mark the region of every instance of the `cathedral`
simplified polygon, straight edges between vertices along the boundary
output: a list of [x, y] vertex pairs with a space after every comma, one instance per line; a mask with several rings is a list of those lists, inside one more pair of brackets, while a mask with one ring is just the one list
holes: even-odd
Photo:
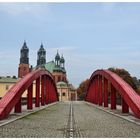
[[23, 45], [20, 51], [20, 62], [18, 70], [18, 77], [21, 78], [25, 76], [26, 74], [35, 69], [42, 68], [46, 69], [47, 70], [52, 74], [56, 84], [58, 93], [59, 95], [59, 101], [68, 101], [73, 100], [71, 101], [77, 100], [77, 94], [76, 90], [73, 85], [68, 82], [67, 75], [65, 67], [65, 60], [63, 56], [64, 55], [60, 56], [58, 50], [57, 53], [55, 56], [54, 60], [50, 61], [51, 62], [46, 62], [46, 51], [43, 46], [43, 44], [42, 43], [37, 53], [37, 63], [36, 67], [33, 68], [33, 67], [29, 65], [29, 50], [25, 41], [24, 41]]

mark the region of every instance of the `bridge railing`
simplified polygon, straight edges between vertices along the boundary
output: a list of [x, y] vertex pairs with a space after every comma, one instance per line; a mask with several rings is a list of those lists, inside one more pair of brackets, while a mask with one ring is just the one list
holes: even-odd
[[109, 101], [109, 92], [110, 94], [110, 99], [111, 109], [116, 109], [116, 93], [119, 93], [121, 97], [122, 113], [127, 113], [129, 112], [129, 108], [132, 110], [135, 116], [135, 117], [140, 118], [140, 96], [134, 91], [130, 85], [126, 83], [123, 79], [114, 73], [108, 70], [96, 70], [91, 76], [85, 99], [87, 101], [92, 103], [97, 104], [100, 106], [108, 107]]
[[43, 105], [58, 101], [58, 95], [55, 83], [53, 78], [51, 74], [47, 71], [43, 69], [38, 69], [29, 73], [24, 77], [17, 82], [3, 97], [0, 101], [0, 119], [3, 119], [7, 117], [14, 107], [15, 107], [15, 110], [13, 110], [17, 113], [20, 113], [22, 110], [21, 99], [23, 94], [27, 89], [27, 109], [32, 109], [33, 107], [33, 83], [35, 80], [35, 107], [39, 107], [40, 105], [45, 106]]

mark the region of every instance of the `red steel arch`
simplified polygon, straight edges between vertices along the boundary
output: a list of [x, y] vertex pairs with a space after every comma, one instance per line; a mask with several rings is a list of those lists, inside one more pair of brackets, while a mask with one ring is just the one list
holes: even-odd
[[[28, 91], [27, 96], [27, 109], [31, 109], [33, 108], [32, 103], [33, 82], [36, 80], [35, 85], [36, 83], [36, 95], [35, 100], [36, 98], [35, 106], [38, 107], [40, 106], [40, 102], [41, 100], [41, 105], [43, 105], [57, 101], [58, 101], [58, 95], [55, 83], [53, 77], [50, 72], [43, 69], [38, 69], [29, 73], [23, 78], [18, 81], [5, 95], [0, 101], [0, 119], [2, 119], [6, 118], [14, 107], [15, 107], [15, 112], [21, 112], [21, 97], [25, 90], [27, 90]], [[41, 92], [41, 99], [40, 96], [40, 90]]]
[[133, 112], [135, 116], [135, 117], [140, 118], [140, 96], [134, 91], [130, 85], [126, 83], [123, 79], [116, 74], [108, 70], [96, 70], [91, 76], [87, 91], [85, 99], [86, 101], [101, 105], [104, 104], [104, 107], [108, 107], [109, 88], [109, 84], [107, 83], [111, 83], [111, 89], [110, 87], [111, 92], [110, 99], [111, 109], [116, 109], [116, 91], [118, 91], [122, 98], [122, 112], [124, 113], [128, 113], [129, 111], [129, 107]]

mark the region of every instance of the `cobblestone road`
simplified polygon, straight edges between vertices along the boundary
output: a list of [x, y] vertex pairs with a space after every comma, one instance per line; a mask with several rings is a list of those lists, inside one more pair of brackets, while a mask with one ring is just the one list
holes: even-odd
[[57, 104], [56, 104], [45, 109], [25, 117], [16, 121], [0, 127], [0, 137], [38, 137], [42, 138], [45, 137], [71, 137], [69, 136], [78, 137], [140, 137], [140, 126], [137, 125], [120, 118], [112, 115], [96, 108], [83, 102], [70, 102], [62, 102]]

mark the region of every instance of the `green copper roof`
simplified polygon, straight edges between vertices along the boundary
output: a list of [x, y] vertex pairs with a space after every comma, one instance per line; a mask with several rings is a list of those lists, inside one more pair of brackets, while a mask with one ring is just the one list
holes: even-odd
[[10, 77], [0, 77], [0, 83], [15, 83], [19, 80], [18, 79]]
[[47, 70], [51, 72], [51, 73], [55, 71], [60, 72], [64, 72], [65, 73], [66, 72], [65, 69], [60, 67], [61, 66], [56, 66], [54, 61], [51, 61], [49, 62], [44, 65]]
[[52, 73], [55, 67], [55, 65], [54, 61], [51, 61], [49, 62], [44, 65], [47, 70]]
[[62, 81], [61, 81], [56, 84], [58, 88], [59, 87], [68, 87], [67, 83], [66, 83]]

